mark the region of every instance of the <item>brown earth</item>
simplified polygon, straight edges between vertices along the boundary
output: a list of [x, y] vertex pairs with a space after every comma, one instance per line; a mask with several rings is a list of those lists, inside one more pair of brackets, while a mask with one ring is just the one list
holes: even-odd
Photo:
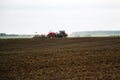
[[117, 38], [60, 38], [50, 39], [46, 38], [42, 39], [0, 39], [0, 80], [120, 80], [120, 38], [115, 37]]

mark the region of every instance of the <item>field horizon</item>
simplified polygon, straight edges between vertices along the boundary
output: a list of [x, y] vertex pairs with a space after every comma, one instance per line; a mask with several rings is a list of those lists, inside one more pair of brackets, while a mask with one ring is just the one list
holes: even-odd
[[0, 80], [119, 80], [120, 78], [120, 37], [85, 37], [81, 38], [48, 38], [28, 39], [0, 39]]

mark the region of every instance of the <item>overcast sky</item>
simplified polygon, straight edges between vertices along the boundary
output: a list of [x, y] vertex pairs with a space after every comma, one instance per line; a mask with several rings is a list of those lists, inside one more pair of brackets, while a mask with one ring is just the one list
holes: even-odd
[[53, 31], [66, 30], [67, 33], [70, 33], [78, 31], [84, 31], [103, 30], [120, 30], [120, 0], [0, 0], [0, 32], [20, 34], [33, 34], [36, 32], [41, 33], [39, 34], [45, 33], [45, 34], [49, 32], [49, 31]]

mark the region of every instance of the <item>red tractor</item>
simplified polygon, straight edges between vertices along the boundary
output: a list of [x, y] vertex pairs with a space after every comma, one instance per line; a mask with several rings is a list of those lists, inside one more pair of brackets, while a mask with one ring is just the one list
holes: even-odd
[[67, 37], [68, 35], [64, 32], [66, 31], [59, 31], [59, 33], [52, 32], [48, 33], [47, 37], [51, 38], [62, 37]]

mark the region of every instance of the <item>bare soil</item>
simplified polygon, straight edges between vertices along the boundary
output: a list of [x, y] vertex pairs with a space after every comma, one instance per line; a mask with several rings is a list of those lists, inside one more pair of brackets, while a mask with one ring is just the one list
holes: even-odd
[[98, 38], [92, 37], [94, 38], [57, 38], [49, 39], [51, 38], [31, 39], [0, 39], [0, 80], [120, 80], [120, 38], [115, 37], [101, 38], [103, 37]]

